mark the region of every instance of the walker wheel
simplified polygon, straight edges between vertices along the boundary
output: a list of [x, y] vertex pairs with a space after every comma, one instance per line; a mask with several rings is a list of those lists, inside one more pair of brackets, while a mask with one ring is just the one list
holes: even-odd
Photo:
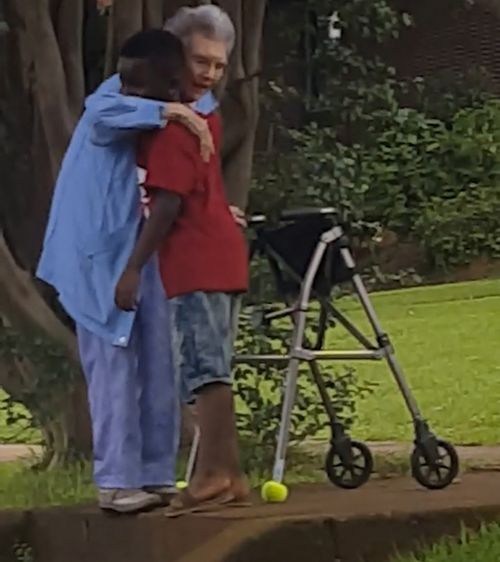
[[355, 489], [366, 483], [370, 477], [373, 469], [373, 458], [369, 449], [364, 443], [355, 441], [350, 441], [352, 460], [346, 464], [341, 457], [338, 448], [333, 444], [326, 457], [325, 469], [329, 479], [333, 484], [341, 488], [348, 489]]
[[438, 440], [436, 444], [438, 452], [438, 459], [434, 462], [429, 462], [426, 458], [422, 446], [417, 443], [411, 457], [411, 461], [412, 475], [419, 484], [431, 490], [438, 490], [443, 489], [451, 484], [458, 474], [459, 470], [459, 461], [457, 453], [454, 447], [446, 441]]

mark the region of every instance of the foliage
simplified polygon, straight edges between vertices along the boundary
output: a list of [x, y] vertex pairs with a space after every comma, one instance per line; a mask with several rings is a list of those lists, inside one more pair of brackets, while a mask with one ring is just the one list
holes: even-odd
[[478, 107], [461, 110], [454, 116], [449, 126], [437, 119], [429, 118], [416, 110], [401, 109], [392, 117], [393, 127], [388, 122], [383, 130], [376, 131], [377, 143], [361, 152], [361, 182], [371, 185], [361, 206], [368, 218], [406, 237], [413, 237], [423, 242], [433, 265], [442, 267], [467, 262], [470, 258], [483, 254], [494, 257], [498, 254], [496, 218], [496, 202], [500, 196], [500, 155], [498, 148], [500, 137], [500, 101], [493, 99]]
[[379, 55], [368, 55], [375, 45], [380, 45], [389, 39], [399, 37], [400, 26], [412, 23], [407, 14], [399, 15], [386, 0], [369, 1], [365, 0], [343, 1], [326, 3], [337, 12], [339, 19], [339, 26], [343, 33], [342, 41], [321, 40], [315, 56], [319, 87], [319, 91], [314, 109], [323, 111], [326, 107], [331, 114], [332, 122], [350, 140], [354, 139], [359, 140], [363, 132], [364, 123], [374, 111], [385, 110], [394, 110], [397, 106], [397, 98], [400, 87], [396, 79], [394, 69], [386, 64]]
[[[38, 333], [22, 332], [4, 323], [0, 323], [0, 356], [5, 365], [11, 365], [15, 368], [17, 375], [24, 377], [17, 384], [9, 384], [10, 395], [4, 397], [0, 405], [6, 417], [7, 425], [29, 427], [40, 429], [44, 434], [47, 458], [59, 447], [66, 448], [65, 435], [58, 436], [60, 431], [51, 431], [60, 423], [61, 403], [69, 393], [78, 375], [77, 366], [68, 358], [66, 350], [46, 336]], [[36, 369], [37, 377], [29, 376], [30, 370]], [[24, 405], [23, 409], [19, 408], [19, 404]], [[55, 442], [60, 437], [61, 443]]]
[[15, 443], [13, 444], [23, 443], [38, 444], [40, 441], [40, 435], [38, 430], [33, 427], [33, 420], [31, 415], [27, 409], [23, 407], [20, 403], [16, 402], [8, 395], [0, 389], [0, 443]]
[[[379, 56], [367, 56], [367, 51], [389, 39], [397, 37], [401, 25], [411, 25], [411, 20], [407, 14], [398, 14], [386, 0], [322, 0], [307, 3], [313, 16], [306, 35], [314, 45], [312, 63], [309, 71], [316, 86], [313, 97], [308, 104], [310, 125], [300, 130], [289, 130], [278, 111], [276, 127], [278, 133], [274, 148], [256, 161], [258, 184], [251, 194], [251, 206], [255, 209], [280, 209], [285, 204], [289, 206], [333, 204], [339, 208], [343, 222], [372, 235], [375, 230], [368, 213], [364, 213], [363, 204], [371, 184], [359, 175], [362, 164], [361, 144], [368, 126], [374, 126], [375, 117], [396, 111], [399, 86], [393, 69], [383, 62]], [[342, 32], [342, 40], [330, 40], [328, 33], [332, 11], [337, 14], [337, 26]], [[278, 92], [274, 88], [272, 100], [277, 107], [280, 93], [288, 92], [282, 85]], [[282, 148], [291, 146], [291, 152], [283, 154]]]
[[463, 109], [480, 107], [492, 97], [492, 78], [485, 69], [480, 67], [457, 73], [457, 71], [443, 70], [425, 78], [418, 77], [405, 84], [406, 96], [411, 102], [412, 107], [429, 116], [440, 120], [448, 124], [452, 121], [457, 112]]
[[489, 187], [471, 186], [469, 191], [464, 191], [449, 199], [434, 197], [426, 204], [416, 222], [415, 231], [426, 248], [433, 266], [438, 269], [446, 269], [450, 267], [469, 263], [479, 256], [485, 256], [500, 260], [500, 187]]
[[[397, 35], [401, 26], [412, 24], [408, 15], [396, 13], [387, 1], [326, 1], [313, 3], [321, 16], [315, 30], [319, 38], [315, 56], [319, 92], [311, 107], [308, 125], [290, 130], [279, 121], [280, 143], [256, 162], [258, 181], [251, 200], [253, 209], [279, 210], [286, 206], [336, 206], [342, 221], [364, 246], [373, 246], [382, 230], [394, 231], [400, 239], [412, 239], [423, 245], [432, 267], [444, 269], [465, 263], [478, 256], [498, 258], [498, 201], [500, 189], [500, 101], [486, 92], [488, 77], [480, 70], [453, 79], [443, 74], [430, 80], [416, 79], [409, 84], [397, 80], [393, 69], [375, 55], [373, 47]], [[343, 34], [341, 40], [328, 40], [325, 29], [331, 11], [336, 9]], [[413, 107], [404, 107], [404, 100], [410, 101]]]

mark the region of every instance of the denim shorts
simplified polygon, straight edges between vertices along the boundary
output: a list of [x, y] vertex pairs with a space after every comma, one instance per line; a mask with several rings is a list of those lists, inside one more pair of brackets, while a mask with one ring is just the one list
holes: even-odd
[[172, 344], [173, 360], [180, 382], [182, 400], [189, 404], [195, 401], [195, 397], [202, 387], [214, 383], [232, 384], [231, 367], [234, 339], [236, 331], [240, 299], [235, 295], [224, 293], [212, 293], [196, 292], [173, 298], [170, 302], [172, 323]]

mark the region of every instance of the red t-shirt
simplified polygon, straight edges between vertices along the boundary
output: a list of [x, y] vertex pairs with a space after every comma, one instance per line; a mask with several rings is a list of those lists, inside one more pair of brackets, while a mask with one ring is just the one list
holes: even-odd
[[248, 286], [248, 254], [243, 232], [235, 222], [226, 199], [220, 165], [221, 124], [218, 115], [212, 115], [208, 119], [216, 150], [209, 163], [202, 162], [198, 139], [183, 126], [176, 123], [168, 124], [166, 128], [154, 133], [145, 134], [141, 139], [139, 151], [139, 166], [146, 170], [144, 185], [146, 189], [151, 188], [165, 189], [180, 196], [182, 200], [181, 210], [159, 253], [161, 275], [167, 295], [171, 298], [196, 291], [211, 292], [244, 292]]

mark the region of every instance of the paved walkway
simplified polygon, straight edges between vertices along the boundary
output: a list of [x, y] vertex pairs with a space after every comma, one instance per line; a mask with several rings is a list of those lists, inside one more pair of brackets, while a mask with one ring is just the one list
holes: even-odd
[[[438, 492], [423, 490], [412, 479], [374, 480], [358, 490], [348, 491], [322, 485], [293, 487], [288, 503], [275, 505], [264, 505], [256, 494], [253, 507], [245, 509], [229, 509], [175, 519], [166, 519], [162, 510], [136, 517], [116, 517], [103, 515], [95, 506], [36, 510], [26, 517], [21, 513], [4, 514], [4, 532], [8, 525], [11, 541], [21, 536], [29, 536], [31, 545], [39, 560], [55, 562], [102, 560], [109, 562], [240, 562], [275, 562], [279, 560], [290, 562], [356, 562], [363, 560], [374, 562], [386, 562], [395, 551], [404, 552], [420, 546], [427, 541], [435, 541], [444, 535], [459, 535], [463, 525], [476, 529], [482, 523], [500, 518], [500, 475], [497, 471], [465, 475], [461, 484]], [[2, 552], [2, 522], [0, 513], [0, 552]]]
[[[458, 446], [457, 451], [462, 464], [477, 469], [500, 470], [500, 445], [494, 446]], [[9, 462], [41, 454], [42, 447], [34, 445], [0, 445], [0, 462]], [[375, 443], [367, 443], [370, 449], [374, 455], [385, 456], [404, 456], [409, 455], [412, 449], [413, 445], [408, 443], [384, 442], [377, 442]], [[328, 449], [328, 444], [320, 442], [310, 441], [306, 446], [309, 450], [320, 453]]]
[[[500, 470], [500, 445], [492, 446], [456, 446], [462, 468], [467, 468], [470, 470]], [[387, 442], [367, 442], [368, 446], [375, 457], [388, 457], [405, 458], [409, 459], [413, 447], [413, 443]], [[322, 454], [330, 447], [327, 443], [311, 440], [306, 443], [305, 447], [312, 452]]]
[[29, 458], [41, 454], [42, 450], [41, 446], [31, 445], [0, 445], [0, 462], [10, 462], [21, 459], [25, 458]]
[[[500, 445], [492, 446], [457, 446], [456, 448], [461, 462], [475, 468], [482, 468], [492, 470], [496, 468], [500, 469]], [[409, 455], [413, 447], [413, 444], [388, 442], [368, 444], [374, 454], [387, 455]]]

